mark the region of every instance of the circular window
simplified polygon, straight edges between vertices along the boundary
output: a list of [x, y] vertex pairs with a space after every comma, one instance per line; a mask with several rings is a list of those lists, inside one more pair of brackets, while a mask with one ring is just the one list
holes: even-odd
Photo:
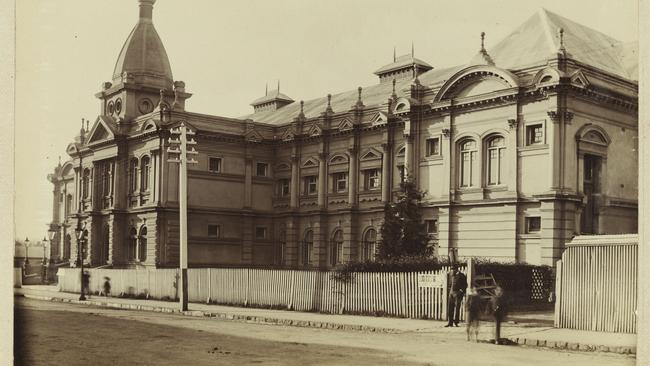
[[115, 103], [115, 110], [117, 114], [120, 114], [122, 109], [122, 100], [119, 98], [118, 98]]
[[153, 103], [148, 99], [142, 99], [139, 103], [139, 111], [143, 114], [150, 113], [152, 110], [153, 112]]
[[112, 115], [114, 112], [114, 104], [112, 101], [108, 103], [108, 108], [107, 110], [109, 115]]

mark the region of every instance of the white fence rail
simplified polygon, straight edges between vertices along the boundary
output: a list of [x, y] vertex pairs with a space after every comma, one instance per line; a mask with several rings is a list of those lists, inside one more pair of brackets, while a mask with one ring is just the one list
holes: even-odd
[[557, 298], [556, 302], [555, 327], [595, 331], [636, 333], [637, 278], [638, 248], [636, 236], [628, 235], [620, 236], [594, 236], [576, 237], [563, 253], [562, 258], [557, 264], [556, 285]]
[[[353, 273], [350, 281], [345, 283], [333, 279], [333, 272], [234, 268], [200, 268], [188, 270], [188, 293], [190, 302], [208, 302], [229, 305], [285, 308], [300, 311], [317, 311], [331, 313], [368, 314], [416, 318], [445, 319], [447, 306], [446, 269], [424, 272], [380, 273]], [[89, 269], [90, 277], [89, 286], [91, 292], [101, 292], [105, 277], [110, 278], [112, 296], [123, 294], [161, 299], [176, 299], [177, 269], [138, 270], [134, 269]], [[60, 291], [80, 292], [80, 269], [62, 268], [58, 272]], [[441, 281], [433, 287], [420, 286], [417, 276], [425, 274], [437, 276]]]

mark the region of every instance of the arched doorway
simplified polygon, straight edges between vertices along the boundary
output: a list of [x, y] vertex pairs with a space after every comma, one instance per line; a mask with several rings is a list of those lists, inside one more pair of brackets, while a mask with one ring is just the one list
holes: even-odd
[[578, 209], [579, 215], [577, 232], [581, 234], [598, 234], [602, 231], [599, 223], [599, 219], [602, 203], [601, 197], [602, 193], [602, 188], [605, 184], [606, 175], [602, 174], [606, 169], [607, 155], [608, 146], [611, 140], [605, 131], [598, 126], [591, 124], [587, 124], [578, 130], [576, 135], [577, 147], [578, 165], [577, 163], [579, 190], [583, 197], [582, 204]]

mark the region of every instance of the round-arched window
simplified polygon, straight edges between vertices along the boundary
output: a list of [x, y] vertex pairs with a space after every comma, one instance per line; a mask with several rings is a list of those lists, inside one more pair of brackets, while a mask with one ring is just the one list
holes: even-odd
[[370, 228], [365, 232], [363, 239], [363, 261], [371, 261], [375, 259], [376, 247], [376, 229]]
[[330, 249], [330, 265], [336, 265], [342, 262], [343, 240], [343, 234], [340, 229], [335, 231], [332, 237]]
[[308, 266], [310, 264], [311, 260], [311, 254], [313, 250], [313, 232], [312, 230], [308, 230], [305, 234], [302, 247], [302, 263], [304, 266]]

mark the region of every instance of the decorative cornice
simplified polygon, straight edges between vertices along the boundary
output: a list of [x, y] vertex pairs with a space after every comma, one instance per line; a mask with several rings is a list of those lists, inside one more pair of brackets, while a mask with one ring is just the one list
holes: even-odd
[[510, 130], [516, 129], [518, 124], [518, 123], [517, 119], [508, 119], [508, 125]]
[[574, 115], [574, 113], [564, 109], [559, 108], [561, 109], [547, 111], [547, 114], [554, 123], [558, 123], [561, 117], [563, 119], [564, 123], [569, 124], [570, 124], [572, 119]]

